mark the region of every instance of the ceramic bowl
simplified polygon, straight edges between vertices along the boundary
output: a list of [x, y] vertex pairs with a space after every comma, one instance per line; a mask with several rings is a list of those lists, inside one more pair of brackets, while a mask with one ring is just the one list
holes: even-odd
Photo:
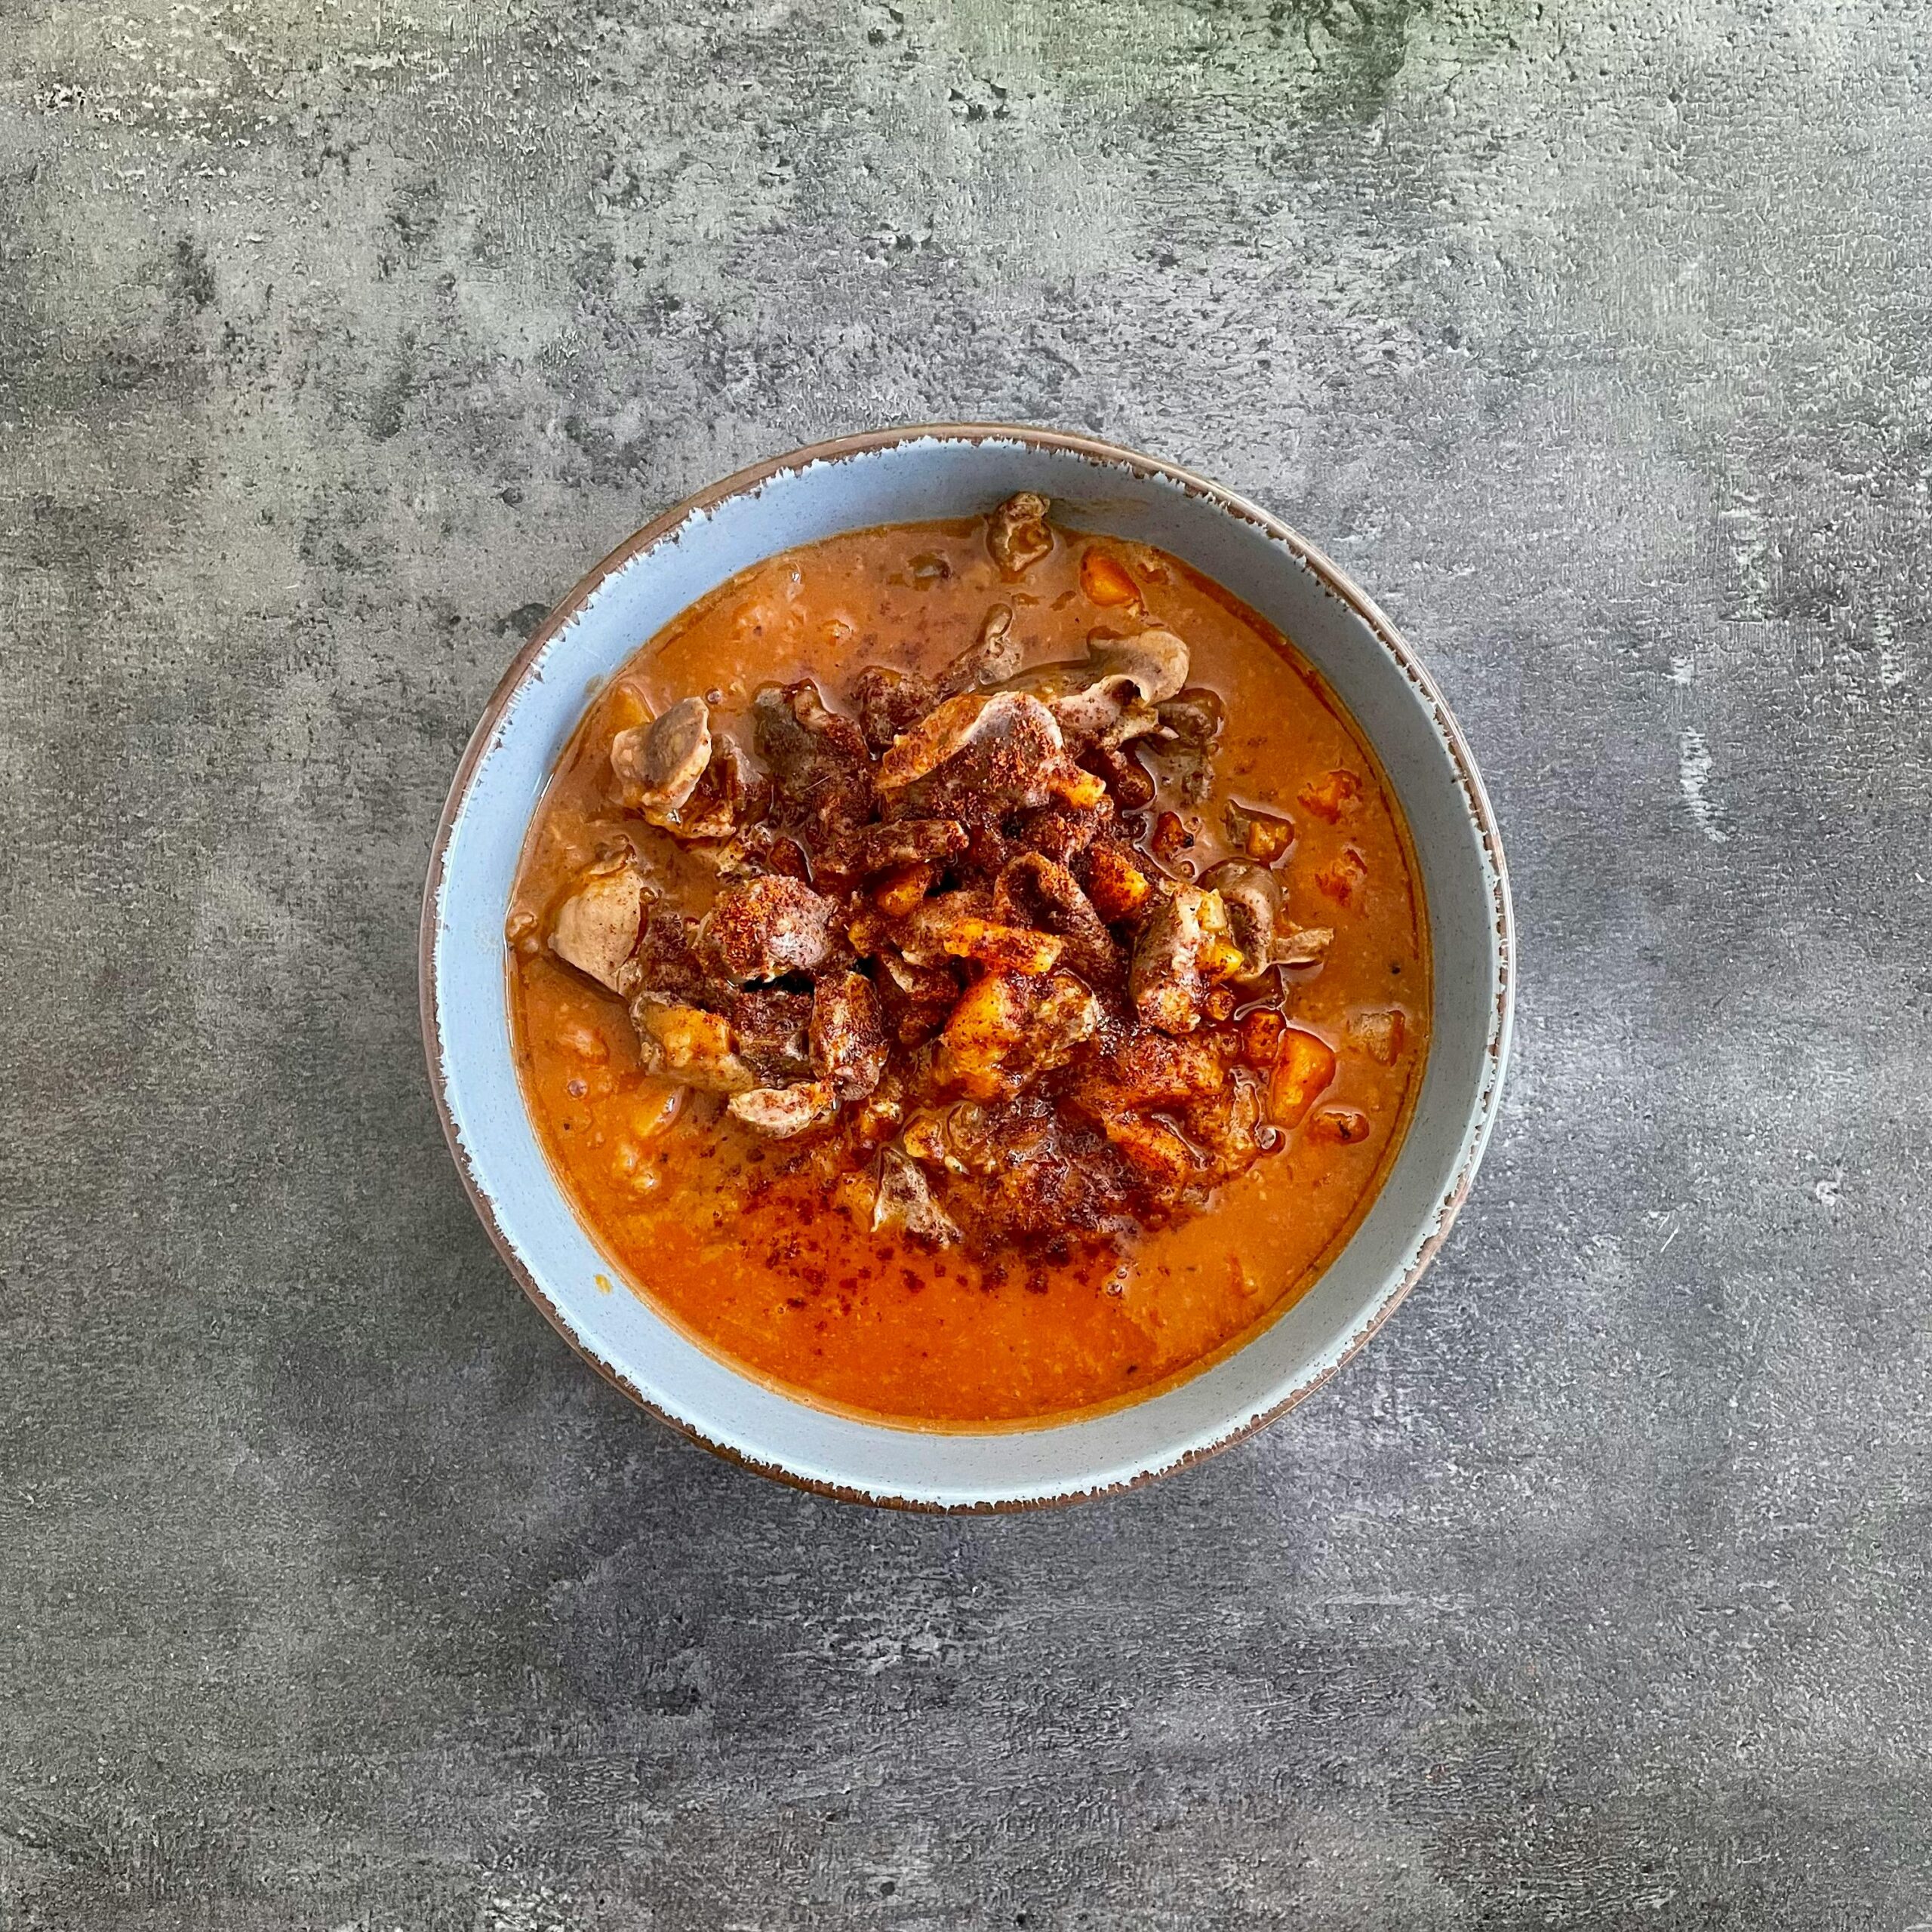
[[[1387, 1318], [1437, 1251], [1472, 1180], [1497, 1106], [1510, 1032], [1512, 918], [1503, 860], [1491, 808], [1463, 738], [1425, 669], [1377, 607], [1309, 542], [1254, 505], [1173, 466], [1076, 435], [1003, 426], [959, 425], [879, 431], [805, 449], [737, 474], [657, 518], [586, 576], [528, 641], [497, 688], [462, 759], [435, 844], [423, 914], [421, 1000], [429, 1067], [451, 1148], [479, 1215], [524, 1289], [576, 1350], [645, 1407], [704, 1444], [753, 1469], [848, 1499], [941, 1509], [1013, 1509], [1094, 1496], [1147, 1480], [1222, 1448], [1280, 1414], [1330, 1377]], [[522, 839], [548, 777], [592, 692], [665, 623], [724, 580], [776, 552], [878, 524], [968, 516], [1021, 489], [1048, 495], [1066, 524], [1156, 545], [1182, 557], [1277, 625], [1324, 674], [1376, 749], [1408, 817], [1431, 921], [1435, 983], [1432, 1044], [1412, 1123], [1379, 1195], [1342, 1253], [1294, 1305], [1211, 1367], [1134, 1405], [1056, 1425], [925, 1431], [851, 1419], [763, 1386], [697, 1346], [622, 1284], [561, 1192], [528, 1119], [512, 1058], [503, 924]]]

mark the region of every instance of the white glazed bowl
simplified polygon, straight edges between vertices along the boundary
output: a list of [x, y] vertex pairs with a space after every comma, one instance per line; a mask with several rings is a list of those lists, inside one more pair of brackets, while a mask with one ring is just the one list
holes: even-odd
[[[589, 573], [530, 639], [497, 687], [461, 761], [435, 845], [423, 915], [422, 1002], [429, 1069], [456, 1161], [488, 1231], [525, 1288], [568, 1343], [643, 1405], [704, 1444], [760, 1471], [850, 1499], [942, 1509], [1013, 1509], [1094, 1496], [1144, 1481], [1221, 1448], [1276, 1416], [1330, 1377], [1387, 1317], [1434, 1255], [1473, 1178], [1497, 1105], [1511, 1026], [1512, 921], [1503, 860], [1488, 801], [1460, 732], [1426, 673], [1377, 607], [1306, 540], [1254, 505], [1171, 466], [1080, 436], [1004, 426], [955, 425], [881, 431], [814, 447], [742, 472], [664, 514]], [[774, 1391], [696, 1345], [635, 1293], [598, 1287], [616, 1275], [561, 1192], [527, 1116], [512, 1057], [503, 931], [524, 833], [549, 774], [593, 691], [664, 624], [719, 583], [770, 555], [838, 533], [887, 523], [966, 517], [1021, 489], [1048, 495], [1068, 525], [1150, 543], [1180, 555], [1277, 625], [1324, 674], [1374, 745], [1405, 810], [1419, 858], [1434, 948], [1435, 1011], [1426, 1074], [1410, 1128], [1380, 1193], [1344, 1251], [1293, 1306], [1212, 1367], [1134, 1405], [1054, 1426], [922, 1431], [852, 1419]]]

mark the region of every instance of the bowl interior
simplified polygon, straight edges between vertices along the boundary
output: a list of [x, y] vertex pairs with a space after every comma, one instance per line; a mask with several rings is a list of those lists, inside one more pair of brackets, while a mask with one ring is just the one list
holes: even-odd
[[[426, 913], [428, 1044], [460, 1163], [491, 1232], [549, 1315], [580, 1350], [643, 1401], [711, 1445], [771, 1472], [860, 1497], [952, 1508], [1024, 1505], [1094, 1493], [1144, 1478], [1223, 1445], [1324, 1379], [1381, 1321], [1434, 1251], [1480, 1159], [1501, 1078], [1509, 1027], [1507, 891], [1487, 803], [1446, 708], [1380, 614], [1306, 545], [1257, 510], [1182, 474], [1078, 439], [997, 431], [900, 432], [803, 454], [743, 485], [728, 484], [645, 532], [555, 613], [487, 714], [452, 801]], [[1182, 557], [1276, 624], [1328, 679], [1379, 753], [1409, 820], [1431, 921], [1435, 983], [1432, 1048], [1409, 1132], [1380, 1193], [1346, 1247], [1295, 1306], [1214, 1367], [1134, 1406], [1056, 1426], [932, 1432], [858, 1420], [820, 1410], [751, 1380], [697, 1346], [620, 1283], [560, 1192], [526, 1115], [512, 1060], [502, 927], [522, 838], [542, 788], [590, 696], [657, 630], [716, 584], [774, 552], [875, 524], [967, 516], [1022, 488], [1049, 495], [1068, 524], [1154, 543]]]

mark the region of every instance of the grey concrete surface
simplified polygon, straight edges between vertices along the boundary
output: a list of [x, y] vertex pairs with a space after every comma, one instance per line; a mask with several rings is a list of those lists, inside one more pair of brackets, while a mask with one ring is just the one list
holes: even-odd
[[[1928, 853], [1932, 802], [1932, 22], [1918, 0], [984, 0], [619, 5], [610, 0], [0, 0], [0, 1927], [408, 1928], [1913, 1927], [1932, 1922]], [[590, 561], [668, 501], [753, 457], [851, 426], [961, 414], [1091, 426], [1224, 478], [1305, 528], [1383, 599], [1437, 668], [1489, 774], [1513, 859], [1524, 964], [1515, 1083], [1481, 1186], [1434, 1275], [1353, 1368], [1264, 1438], [1146, 1494], [1060, 1515], [967, 1522], [888, 1517], [814, 1501], [722, 1467], [629, 1410], [525, 1306], [470, 1216], [438, 1134], [417, 1041], [414, 928], [428, 840], [460, 744], [518, 636]]]

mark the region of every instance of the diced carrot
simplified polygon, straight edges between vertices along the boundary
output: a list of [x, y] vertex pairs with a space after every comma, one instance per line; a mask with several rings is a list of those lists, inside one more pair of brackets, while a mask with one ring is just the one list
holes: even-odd
[[1320, 891], [1340, 903], [1348, 903], [1368, 875], [1368, 867], [1359, 851], [1349, 845], [1315, 874], [1315, 883]]
[[1272, 1068], [1281, 1054], [1286, 1027], [1280, 1012], [1265, 1007], [1250, 1012], [1241, 1020], [1240, 1029], [1240, 1050], [1243, 1060], [1254, 1068]]
[[1317, 1036], [1299, 1029], [1288, 1029], [1283, 1038], [1270, 1083], [1269, 1109], [1271, 1118], [1279, 1126], [1289, 1128], [1299, 1124], [1321, 1093], [1334, 1081], [1337, 1059], [1332, 1048]]
[[1363, 787], [1358, 775], [1345, 769], [1333, 770], [1304, 786], [1298, 795], [1300, 802], [1308, 810], [1332, 823], [1338, 823], [1346, 810], [1360, 796]]
[[1114, 557], [1097, 548], [1089, 548], [1083, 555], [1080, 571], [1081, 589], [1091, 601], [1103, 606], [1137, 605], [1141, 601], [1140, 590], [1134, 578]]
[[1370, 1123], [1366, 1115], [1352, 1109], [1332, 1109], [1322, 1110], [1309, 1124], [1309, 1134], [1315, 1139], [1343, 1145], [1357, 1144], [1366, 1138], [1370, 1132]]

